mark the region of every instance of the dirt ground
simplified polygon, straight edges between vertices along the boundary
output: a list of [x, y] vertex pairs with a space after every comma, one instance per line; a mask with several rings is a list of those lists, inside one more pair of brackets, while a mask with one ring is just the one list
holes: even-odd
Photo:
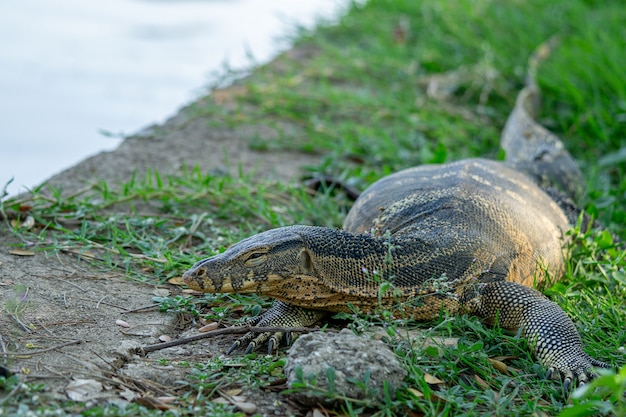
[[[121, 272], [99, 270], [69, 254], [35, 253], [32, 257], [12, 254], [16, 241], [4, 227], [0, 225], [0, 293], [5, 311], [0, 316], [0, 357], [5, 357], [1, 364], [19, 375], [23, 380], [44, 382], [53, 395], [66, 398], [69, 384], [78, 379], [95, 380], [103, 386], [88, 392], [85, 398], [117, 402], [132, 400], [149, 390], [165, 396], [173, 395], [177, 382], [184, 379], [180, 367], [161, 365], [158, 359], [183, 360], [200, 360], [222, 354], [230, 339], [223, 338], [171, 348], [150, 354], [145, 358], [129, 354], [129, 349], [159, 342], [159, 337], [166, 335], [174, 339], [187, 329], [187, 335], [197, 332], [188, 325], [179, 326], [175, 315], [162, 313], [146, 307], [153, 307], [152, 298], [168, 288], [158, 288], [127, 281]], [[263, 126], [248, 126], [232, 129], [217, 129], [209, 126], [206, 119], [189, 116], [188, 109], [183, 109], [163, 125], [150, 127], [127, 139], [114, 151], [100, 153], [51, 178], [48, 184], [62, 188], [64, 193], [72, 193], [97, 180], [106, 180], [110, 185], [129, 180], [134, 171], [142, 173], [151, 167], [164, 175], [178, 173], [185, 167], [200, 166], [203, 171], [227, 169], [226, 156], [232, 169], [255, 170], [261, 175], [288, 180], [296, 178], [302, 166], [316, 163], [315, 156], [298, 153], [276, 152], [267, 153], [250, 150], [246, 138], [250, 136], [272, 138], [277, 132]], [[278, 415], [289, 414], [289, 404], [277, 405], [278, 393], [253, 394], [246, 400], [256, 403], [257, 413]], [[131, 327], [122, 327], [120, 319]], [[293, 56], [300, 52], [295, 50], [288, 53]], [[219, 97], [229, 96], [228, 90]]]

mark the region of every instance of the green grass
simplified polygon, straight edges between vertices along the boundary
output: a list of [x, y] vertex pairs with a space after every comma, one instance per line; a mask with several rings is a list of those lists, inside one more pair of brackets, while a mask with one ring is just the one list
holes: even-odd
[[[303, 187], [279, 183], [254, 181], [252, 174], [235, 178], [201, 173], [195, 169], [180, 177], [163, 178], [157, 173], [150, 173], [141, 180], [134, 180], [118, 188], [110, 188], [106, 183], [98, 183], [83, 193], [62, 197], [60, 190], [52, 190], [51, 197], [36, 193], [34, 198], [23, 201], [10, 200], [3, 203], [5, 211], [30, 212], [38, 226], [32, 231], [20, 227], [20, 221], [14, 227], [16, 234], [26, 246], [39, 249], [74, 251], [90, 261], [86, 251], [108, 267], [122, 268], [133, 278], [161, 283], [176, 275], [194, 259], [208, 253], [213, 253], [248, 234], [268, 228], [296, 223], [317, 223], [332, 226], [338, 224], [345, 209], [335, 201], [325, 198], [310, 199]], [[149, 268], [149, 274], [144, 273], [143, 268]]]
[[[231, 109], [203, 100], [187, 110], [195, 117], [203, 117], [212, 125], [260, 124], [274, 127], [280, 134], [270, 142], [251, 135], [249, 145], [258, 149], [296, 149], [321, 155], [321, 163], [307, 168], [311, 174], [330, 174], [363, 188], [381, 176], [408, 166], [479, 156], [502, 158], [498, 145], [500, 131], [523, 83], [527, 58], [536, 46], [557, 33], [562, 41], [537, 74], [545, 97], [541, 122], [560, 136], [584, 170], [588, 192], [582, 205], [617, 237], [626, 238], [626, 88], [624, 47], [626, 10], [619, 0], [456, 1], [373, 0], [364, 5], [353, 5], [339, 25], [319, 28], [316, 32], [295, 31], [295, 43], [309, 51], [310, 57], [301, 61], [284, 58], [281, 73], [264, 66], [239, 83], [246, 91]], [[262, 181], [252, 175], [236, 177], [211, 175], [192, 168], [184, 176], [163, 178], [155, 171], [121, 186], [100, 183], [84, 194], [62, 197], [59, 191], [49, 195], [36, 191], [32, 201], [2, 200], [3, 212], [29, 212], [37, 222], [32, 229], [11, 226], [24, 246], [40, 250], [73, 250], [102, 268], [123, 268], [131, 278], [156, 284], [178, 275], [196, 259], [218, 252], [239, 239], [267, 228], [297, 223], [338, 227], [350, 205], [341, 195], [329, 192], [312, 198], [298, 185]], [[547, 415], [580, 416], [592, 414], [625, 415], [624, 374], [600, 377], [596, 385], [569, 398], [558, 382], [541, 380], [546, 372], [530, 357], [526, 341], [466, 317], [444, 318], [421, 326], [428, 336], [460, 337], [458, 346], [438, 351], [412, 349], [406, 340], [391, 343], [410, 373], [396, 400], [375, 406], [372, 412], [381, 415]], [[626, 280], [624, 251], [615, 250], [609, 233], [575, 231], [565, 278], [545, 291], [575, 320], [589, 354], [617, 365], [624, 365]], [[210, 393], [216, 385], [200, 386], [221, 364], [212, 361], [198, 367], [191, 381], [187, 412], [198, 415], [208, 412]], [[248, 362], [248, 374], [221, 373], [219, 382], [255, 387], [265, 369]], [[198, 315], [204, 304], [185, 300], [161, 300], [165, 308]], [[228, 304], [257, 304], [258, 298], [221, 298], [224, 308], [201, 313], [229, 319]], [[20, 395], [9, 400], [8, 407], [16, 411], [20, 400], [34, 410], [41, 405]], [[445, 84], [440, 96], [433, 98], [426, 93], [436, 76]], [[88, 415], [125, 415], [121, 410], [91, 409]], [[505, 357], [506, 372], [495, 368], [491, 359]], [[353, 323], [361, 330], [380, 320], [373, 318]], [[436, 375], [444, 383], [435, 385], [426, 383], [424, 374]], [[346, 403], [346, 413], [360, 408], [359, 404]], [[160, 415], [143, 410], [140, 415]]]

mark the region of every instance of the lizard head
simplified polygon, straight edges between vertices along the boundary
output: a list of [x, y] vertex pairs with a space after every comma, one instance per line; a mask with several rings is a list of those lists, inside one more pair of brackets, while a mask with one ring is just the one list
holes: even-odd
[[243, 293], [270, 293], [277, 285], [285, 285], [285, 281], [297, 277], [301, 278], [305, 276], [311, 278], [311, 260], [299, 231], [309, 226], [290, 226], [270, 230], [250, 237], [235, 244], [222, 253], [198, 262], [183, 274], [183, 280], [187, 286], [198, 291], [214, 293], [230, 293], [234, 292]]

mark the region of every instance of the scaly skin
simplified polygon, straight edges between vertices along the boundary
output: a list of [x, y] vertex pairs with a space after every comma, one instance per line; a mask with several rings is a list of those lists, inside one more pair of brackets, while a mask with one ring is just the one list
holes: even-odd
[[[490, 323], [497, 321], [504, 328], [520, 332], [531, 341], [533, 354], [548, 370], [548, 375], [563, 377], [566, 389], [575, 378], [582, 384], [594, 376], [593, 367], [609, 367], [605, 363], [592, 359], [582, 349], [582, 341], [573, 323], [557, 305], [532, 288], [549, 276], [557, 280], [564, 270], [563, 249], [565, 232], [580, 213], [573, 201], [579, 194], [580, 172], [558, 138], [536, 123], [533, 118], [538, 102], [538, 89], [534, 81], [535, 56], [527, 86], [520, 94], [503, 133], [502, 145], [507, 152], [507, 160], [502, 163], [477, 158], [448, 164], [420, 166], [395, 173], [376, 182], [361, 194], [348, 214], [342, 230], [309, 226], [291, 226], [266, 231], [237, 243], [223, 253], [197, 263], [182, 276], [189, 288], [212, 293], [258, 293], [278, 300], [272, 308], [248, 323], [265, 326], [309, 326], [321, 320], [326, 312], [350, 312], [350, 305], [366, 313], [382, 308], [395, 309], [394, 314], [421, 320], [435, 319], [443, 308], [450, 313], [471, 313]], [[271, 352], [283, 336], [279, 334], [246, 335], [235, 343], [229, 352], [245, 345], [248, 352], [267, 340]], [[389, 290], [381, 293], [382, 284], [388, 282]]]

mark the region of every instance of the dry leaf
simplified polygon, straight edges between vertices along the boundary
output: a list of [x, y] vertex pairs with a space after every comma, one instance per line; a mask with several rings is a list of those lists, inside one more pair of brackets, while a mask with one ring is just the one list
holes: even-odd
[[22, 222], [21, 227], [28, 230], [29, 229], [30, 229], [35, 225], [35, 221], [33, 217], [29, 215], [30, 216], [27, 216], [25, 220]]
[[185, 285], [184, 280], [183, 282], [182, 276], [177, 276], [179, 277], [175, 277], [171, 278], [167, 281], [169, 284], [181, 286], [181, 285]]
[[483, 379], [479, 376], [475, 374], [473, 376], [474, 379], [482, 389], [486, 390], [489, 389], [489, 384]]
[[435, 385], [438, 384], [442, 384], [445, 382], [430, 374], [426, 373], [424, 376], [424, 380], [429, 384]]
[[97, 398], [102, 391], [103, 391], [103, 387], [101, 383], [95, 380], [91, 379], [76, 379], [68, 384], [65, 389], [66, 394], [71, 400], [76, 401], [84, 402], [90, 399]]
[[33, 256], [36, 254], [33, 252], [28, 250], [20, 249], [13, 249], [9, 251], [10, 254], [20, 256]]
[[229, 389], [224, 391], [224, 394], [232, 397], [237, 396], [243, 391], [241, 388], [232, 388], [234, 389]]
[[201, 327], [198, 331], [201, 332], [206, 332], [211, 331], [217, 329], [218, 325], [218, 323], [217, 322], [213, 322]]
[[248, 398], [242, 395], [233, 395], [235, 396], [231, 396], [230, 399], [236, 402], [245, 402], [247, 399]]
[[127, 401], [134, 401], [138, 396], [138, 394], [131, 390], [127, 388], [124, 390], [119, 392], [119, 396]]
[[228, 396], [228, 398], [220, 396], [211, 402], [222, 404], [227, 404], [232, 405], [238, 408], [243, 412], [247, 414], [253, 414], [257, 409], [256, 404], [244, 401], [246, 397], [240, 396], [229, 396], [225, 393], [223, 394]]
[[494, 368], [495, 368], [501, 372], [506, 374], [508, 375], [509, 374], [509, 370], [507, 365], [501, 361], [500, 360], [488, 358], [488, 360]]
[[222, 397], [218, 397], [212, 400], [212, 402], [219, 404], [224, 404], [229, 405], [230, 403], [226, 398]]
[[35, 220], [32, 216], [28, 215], [25, 219], [21, 220], [19, 219], [15, 219], [10, 222], [11, 226], [15, 228], [19, 228], [27, 230], [32, 228], [35, 224]]
[[316, 408], [312, 410], [312, 417], [328, 417], [328, 414], [324, 412], [324, 410], [317, 408]]
[[160, 396], [155, 398], [162, 402], [167, 404], [175, 401], [178, 400], [178, 397], [172, 396]]
[[257, 408], [257, 407], [254, 403], [246, 402], [234, 402], [234, 404], [232, 404], [246, 414], [252, 414], [256, 412]]
[[244, 312], [247, 307], [242, 305], [234, 305], [236, 306], [232, 306], [229, 311], [232, 313], [240, 313]]
[[137, 398], [135, 402], [149, 409], [166, 410], [173, 408], [161, 400], [154, 397], [144, 396]]
[[408, 388], [409, 392], [410, 392], [415, 396], [419, 398], [423, 398], [424, 396], [424, 394], [420, 391], [414, 388]]

